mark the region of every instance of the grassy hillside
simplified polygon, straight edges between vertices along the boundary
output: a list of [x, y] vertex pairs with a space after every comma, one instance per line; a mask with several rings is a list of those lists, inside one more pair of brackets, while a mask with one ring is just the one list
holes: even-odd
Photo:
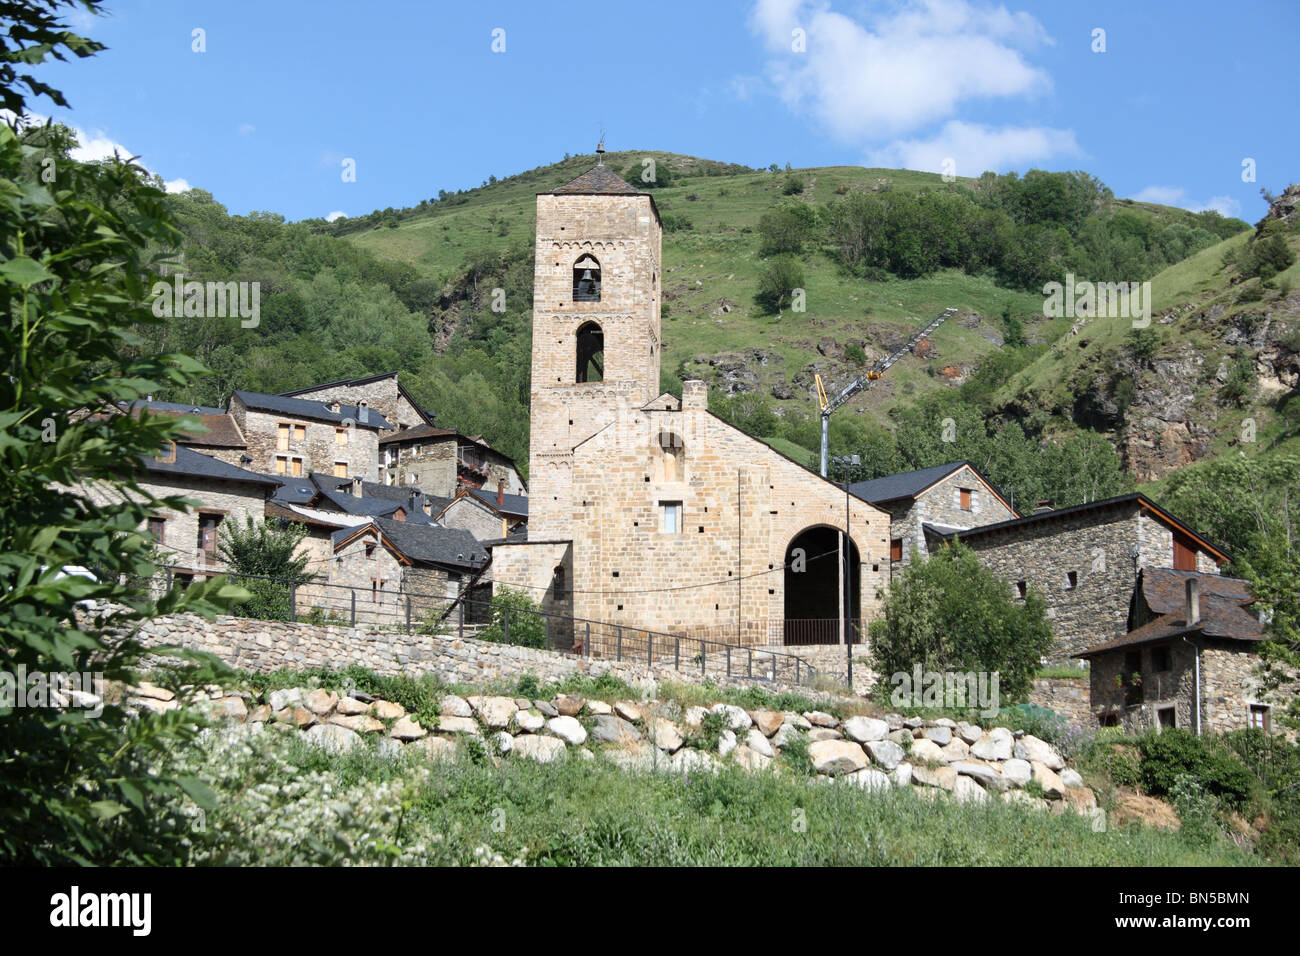
[[[939, 175], [906, 171], [841, 167], [758, 172], [670, 153], [649, 151], [607, 154], [605, 163], [638, 186], [644, 159], [654, 159], [657, 171], [669, 170], [669, 184], [652, 190], [668, 229], [664, 236], [664, 386], [671, 388], [683, 374], [702, 375], [726, 391], [758, 394], [780, 414], [814, 411], [812, 373], [860, 365], [844, 349], [857, 344], [870, 359], [901, 343], [919, 322], [952, 305], [967, 312], [962, 321], [952, 321], [935, 335], [934, 348], [924, 359], [909, 357], [841, 414], [861, 414], [882, 425], [892, 409], [931, 393], [952, 388], [1002, 346], [1001, 314], [1009, 309], [1024, 321], [1029, 342], [1054, 342], [1071, 323], [1043, 319], [1040, 294], [998, 287], [991, 278], [950, 268], [920, 279], [863, 279], [847, 273], [820, 247], [803, 256], [808, 311], [768, 316], [753, 301], [763, 266], [757, 231], [761, 217], [786, 198], [820, 208], [852, 192], [915, 192], [945, 187]], [[449, 281], [476, 258], [531, 248], [535, 223], [534, 193], [559, 186], [592, 166], [593, 156], [576, 157], [410, 211], [375, 213], [376, 224], [355, 232], [358, 222], [335, 224], [348, 241], [380, 258], [405, 263]], [[1185, 222], [1190, 214], [1166, 207], [1127, 203], [1122, 208], [1154, 222]], [[792, 192], [792, 180], [804, 188]]]

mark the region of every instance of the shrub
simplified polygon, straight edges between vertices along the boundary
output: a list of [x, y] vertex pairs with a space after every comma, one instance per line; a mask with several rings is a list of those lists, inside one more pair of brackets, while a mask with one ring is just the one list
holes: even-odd
[[804, 273], [797, 261], [792, 256], [779, 256], [769, 261], [760, 278], [758, 291], [755, 297], [757, 304], [770, 314], [779, 314], [785, 306], [791, 302], [795, 291], [804, 287]]
[[804, 180], [800, 177], [795, 175], [788, 175], [785, 180], [782, 186], [782, 191], [783, 195], [790, 196], [796, 195], [804, 191], [806, 185]]
[[1252, 785], [1251, 774], [1233, 754], [1219, 745], [1211, 746], [1205, 739], [1178, 728], [1144, 735], [1137, 742], [1142, 756], [1141, 779], [1144, 789], [1155, 795], [1172, 795], [1180, 777], [1193, 776], [1211, 793], [1222, 798], [1232, 807], [1241, 807], [1249, 797]]
[[477, 636], [481, 640], [527, 647], [544, 648], [547, 643], [547, 620], [541, 613], [540, 607], [524, 591], [502, 586], [492, 599], [492, 614], [490, 622]]
[[998, 672], [1001, 699], [1014, 702], [1027, 697], [1041, 658], [1051, 645], [1052, 635], [1042, 598], [1031, 588], [1023, 601], [1012, 600], [1010, 585], [981, 564], [974, 552], [955, 540], [952, 546], [909, 565], [885, 602], [883, 616], [871, 623], [872, 657], [878, 673], [911, 673], [917, 663], [926, 671], [944, 670]]

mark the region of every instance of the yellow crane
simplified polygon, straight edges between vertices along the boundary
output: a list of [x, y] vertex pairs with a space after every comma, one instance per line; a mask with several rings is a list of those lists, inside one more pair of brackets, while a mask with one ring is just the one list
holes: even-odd
[[820, 473], [825, 478], [828, 474], [828, 463], [829, 423], [830, 415], [856, 394], [868, 387], [901, 358], [914, 350], [919, 343], [959, 311], [951, 306], [931, 320], [925, 327], [910, 337], [906, 344], [891, 354], [871, 365], [849, 370], [844, 375], [862, 371], [861, 375], [856, 375], [847, 385], [832, 397], [828, 395], [824, 380], [820, 374], [814, 375], [821, 418]]

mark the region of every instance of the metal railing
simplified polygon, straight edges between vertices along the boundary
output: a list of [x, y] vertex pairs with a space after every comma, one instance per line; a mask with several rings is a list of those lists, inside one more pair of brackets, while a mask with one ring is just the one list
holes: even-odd
[[[297, 583], [283, 579], [230, 573], [228, 579], [250, 591], [253, 598], [234, 609], [238, 615], [255, 618], [343, 626], [372, 626], [425, 634], [473, 638], [564, 653], [587, 658], [658, 666], [715, 677], [741, 678], [801, 685], [810, 684], [817, 670], [801, 657], [766, 646], [749, 646], [575, 617], [554, 611], [523, 607], [487, 598], [488, 587], [473, 588], [468, 594], [453, 595], [407, 591], [388, 581], [389, 587], [367, 587], [319, 582]], [[135, 583], [162, 593], [178, 585], [177, 571], [192, 577], [192, 571], [164, 566], [154, 578]]]
[[850, 619], [847, 623], [839, 619], [786, 619], [772, 621], [769, 628], [769, 643], [790, 646], [812, 646], [865, 643], [867, 622], [860, 618]]

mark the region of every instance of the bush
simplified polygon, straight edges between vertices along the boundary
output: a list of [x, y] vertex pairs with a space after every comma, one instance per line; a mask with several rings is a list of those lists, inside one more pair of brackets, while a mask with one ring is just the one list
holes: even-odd
[[872, 658], [879, 674], [911, 673], [917, 663], [926, 671], [940, 670], [998, 672], [1001, 700], [1016, 702], [1027, 697], [1041, 658], [1052, 644], [1052, 634], [1042, 598], [1031, 588], [1022, 602], [1011, 599], [1011, 586], [983, 566], [971, 549], [954, 540], [952, 546], [908, 566], [886, 600], [883, 616], [871, 624]]
[[1195, 778], [1207, 790], [1234, 808], [1242, 807], [1249, 797], [1252, 787], [1252, 776], [1240, 760], [1220, 744], [1212, 744], [1184, 729], [1170, 729], [1157, 733], [1148, 733], [1137, 741], [1142, 757], [1140, 772], [1143, 789], [1159, 797], [1173, 794], [1181, 778], [1188, 776]]
[[789, 256], [779, 256], [769, 261], [760, 278], [758, 291], [755, 297], [757, 303], [769, 314], [779, 314], [792, 300], [795, 290], [804, 288], [804, 273], [798, 262]]
[[490, 622], [478, 636], [481, 640], [527, 647], [544, 648], [547, 644], [547, 620], [541, 613], [540, 606], [529, 597], [524, 591], [502, 586], [492, 599], [492, 616]]
[[783, 202], [767, 213], [760, 219], [758, 230], [761, 238], [759, 255], [766, 256], [801, 253], [814, 236], [817, 224], [817, 216], [812, 207], [801, 202]]

